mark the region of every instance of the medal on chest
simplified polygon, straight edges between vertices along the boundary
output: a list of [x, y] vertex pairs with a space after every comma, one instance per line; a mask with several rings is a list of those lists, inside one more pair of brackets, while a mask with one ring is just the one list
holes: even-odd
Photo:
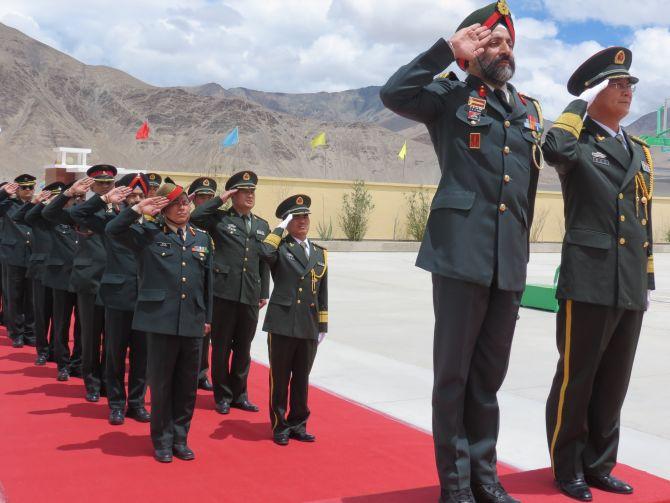
[[484, 97], [476, 97], [470, 96], [466, 107], [467, 117], [468, 122], [472, 125], [476, 125], [480, 122], [482, 113], [483, 113], [486, 107], [487, 101]]

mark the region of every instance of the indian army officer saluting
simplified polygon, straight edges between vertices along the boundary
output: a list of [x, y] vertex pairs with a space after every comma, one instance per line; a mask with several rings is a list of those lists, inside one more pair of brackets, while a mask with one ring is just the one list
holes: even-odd
[[630, 494], [634, 488], [611, 475], [617, 456], [621, 410], [629, 382], [644, 313], [648, 305], [648, 291], [654, 289], [651, 211], [653, 191], [653, 162], [647, 144], [621, 130], [620, 122], [628, 115], [637, 79], [629, 74], [633, 56], [627, 48], [613, 47], [597, 53], [579, 67], [568, 82], [569, 93], [583, 97], [570, 103], [548, 133], [544, 147], [545, 156], [556, 168], [560, 177], [565, 207], [566, 226], [558, 288], [557, 342], [559, 361], [546, 408], [547, 433], [554, 476], [560, 491], [578, 500], [591, 501], [589, 486], [616, 493]]
[[[137, 265], [134, 251], [105, 235], [106, 225], [125, 207], [133, 206], [145, 198], [149, 190], [149, 182], [146, 174], [128, 173], [116, 182], [116, 187], [103, 196], [96, 194], [84, 203], [75, 207], [72, 212], [73, 219], [102, 237], [107, 254], [107, 259], [100, 286], [99, 294], [105, 306], [105, 378], [108, 404], [110, 409], [109, 424], [122, 425], [126, 416], [141, 422], [149, 422], [150, 415], [145, 408], [147, 354], [146, 333], [132, 329], [133, 315], [137, 298]], [[126, 355], [129, 361], [128, 394], [125, 388]], [[110, 206], [113, 211], [107, 211]]]
[[[186, 443], [195, 404], [203, 335], [209, 333], [212, 314], [212, 244], [209, 234], [190, 225], [190, 203], [182, 187], [166, 182], [159, 189], [156, 197], [145, 199], [134, 206], [123, 209], [106, 227], [107, 235], [136, 252], [139, 278], [138, 293], [132, 325], [133, 329], [147, 333], [148, 349], [148, 372], [152, 403], [150, 432], [157, 462], [171, 462], [173, 454], [184, 461], [194, 459], [195, 455]], [[156, 215], [162, 213], [154, 222], [138, 222], [144, 214]]]
[[[307, 432], [306, 426], [310, 413], [307, 403], [310, 372], [317, 352], [317, 346], [326, 335], [328, 318], [327, 295], [327, 253], [325, 249], [308, 240], [311, 199], [305, 195], [295, 195], [283, 201], [276, 210], [276, 217], [284, 219], [265, 240], [261, 252], [263, 259], [270, 265], [274, 285], [263, 327], [268, 334], [268, 347], [270, 367], [270, 416], [274, 443], [287, 446], [290, 438], [304, 442], [314, 442], [316, 437]], [[282, 239], [285, 229], [289, 234]]]
[[[81, 324], [83, 352], [82, 361], [83, 376], [86, 392], [85, 399], [90, 402], [97, 402], [105, 392], [104, 316], [105, 310], [98, 294], [102, 275], [104, 271], [106, 260], [106, 252], [100, 235], [95, 233], [73, 217], [73, 208], [64, 209], [69, 199], [78, 196], [85, 196], [89, 190], [98, 195], [103, 195], [113, 189], [117, 168], [111, 165], [102, 164], [93, 166], [87, 170], [87, 177], [78, 180], [48, 205], [42, 213], [45, 218], [56, 223], [70, 225], [74, 227], [79, 236], [79, 245], [75, 254], [70, 282], [77, 294], [77, 309]], [[101, 212], [111, 212], [111, 208], [104, 208]]]
[[[212, 375], [216, 411], [227, 415], [232, 407], [256, 413], [259, 408], [248, 400], [247, 383], [251, 360], [250, 350], [257, 326], [260, 308], [266, 306], [269, 295], [269, 266], [258, 257], [263, 242], [270, 231], [266, 221], [251, 213], [255, 203], [255, 190], [258, 179], [256, 174], [250, 171], [244, 171], [232, 175], [225, 184], [225, 193], [206, 202], [195, 209], [191, 215], [192, 222], [210, 233], [215, 244], [214, 267], [214, 315], [212, 325]], [[219, 209], [231, 197], [233, 206], [226, 210]]]
[[[187, 189], [187, 193], [195, 209], [214, 198], [217, 187], [217, 183], [213, 178], [207, 177], [199, 177], [192, 182]], [[213, 387], [208, 378], [208, 372], [210, 367], [209, 362], [210, 335], [206, 335], [203, 341], [203, 348], [201, 356], [201, 361], [198, 382], [198, 387], [206, 391], [212, 391]]]
[[[496, 466], [496, 446], [499, 423], [499, 411], [496, 395], [506, 373], [529, 256], [529, 236], [541, 159], [542, 116], [538, 103], [519, 93], [509, 82], [515, 71], [514, 49], [515, 31], [508, 4], [502, 0], [469, 14], [449, 40], [439, 39], [432, 47], [395, 73], [380, 91], [381, 99], [387, 107], [398, 114], [427, 125], [442, 172], [416, 265], [432, 273], [435, 321], [434, 350], [433, 430], [442, 502], [514, 502], [499, 482]], [[470, 74], [462, 83], [451, 73], [447, 78], [433, 77], [455, 61]]]

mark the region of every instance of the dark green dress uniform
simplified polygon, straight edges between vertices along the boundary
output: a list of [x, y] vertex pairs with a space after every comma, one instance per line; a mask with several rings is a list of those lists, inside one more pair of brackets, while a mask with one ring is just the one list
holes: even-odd
[[[21, 221], [26, 210], [24, 202], [18, 198], [12, 199], [13, 204], [0, 207], [0, 216], [5, 216], [2, 240], [4, 262], [6, 266], [3, 278], [5, 282], [7, 303], [6, 324], [9, 335], [15, 347], [20, 347], [24, 344], [35, 345], [33, 297], [33, 288], [32, 279], [27, 277], [28, 266], [31, 253], [32, 239], [31, 228]], [[34, 187], [36, 178], [31, 175], [26, 174], [16, 177], [15, 181], [21, 187]]]
[[[497, 484], [496, 451], [499, 417], [496, 394], [505, 377], [529, 256], [529, 238], [541, 158], [540, 148], [542, 120], [539, 104], [507, 85], [511, 98], [509, 102], [497, 97], [481, 79], [471, 75], [462, 83], [451, 73], [448, 78], [433, 77], [454, 62], [454, 55], [445, 39], [440, 39], [431, 48], [397, 71], [381, 89], [380, 96], [385, 106], [398, 114], [426, 125], [438, 158], [441, 177], [432, 205], [416, 265], [432, 273], [435, 322], [434, 349], [433, 428], [437, 466], [444, 499], [450, 498], [444, 493], [468, 490], [472, 486]], [[511, 24], [511, 18], [501, 15], [495, 2], [482, 10], [481, 19], [467, 19], [466, 26], [490, 18]]]
[[[285, 436], [299, 437], [306, 434], [306, 424], [310, 414], [307, 402], [308, 398], [309, 376], [315, 357], [320, 333], [326, 333], [328, 320], [327, 250], [309, 240], [309, 258], [303, 247], [290, 234], [282, 239], [283, 229], [278, 227], [265, 239], [260, 255], [270, 266], [274, 286], [269, 302], [263, 328], [268, 334], [268, 347], [270, 366], [270, 416], [273, 435], [275, 439]], [[285, 218], [289, 213], [302, 214], [308, 212], [310, 201], [307, 196], [299, 195], [290, 197], [278, 206], [277, 214], [278, 218]]]
[[[214, 262], [214, 315], [212, 325], [212, 375], [215, 403], [244, 404], [248, 402], [247, 381], [251, 361], [250, 350], [257, 326], [259, 314], [259, 300], [269, 298], [269, 267], [259, 256], [263, 242], [270, 231], [267, 221], [253, 214], [242, 216], [233, 208], [223, 210], [218, 208], [223, 204], [218, 196], [194, 209], [191, 218], [193, 223], [209, 232], [213, 239], [215, 247]], [[246, 171], [232, 175], [226, 185], [226, 191], [236, 188], [255, 187], [258, 178], [251, 172]]]
[[[43, 212], [47, 206], [43, 203], [36, 205], [28, 211], [25, 218], [27, 223], [32, 227], [35, 240], [48, 240], [51, 246], [45, 259], [42, 280], [44, 287], [52, 290], [52, 303], [53, 317], [52, 338], [54, 342], [54, 356], [59, 372], [60, 379], [65, 380], [71, 375], [82, 375], [81, 370], [82, 360], [81, 331], [79, 323], [79, 317], [76, 312], [76, 294], [70, 283], [70, 278], [74, 256], [78, 247], [78, 235], [71, 226], [63, 224], [57, 224], [43, 217]], [[73, 315], [75, 319], [73, 349], [69, 350], [70, 328]]]
[[[5, 267], [1, 242], [2, 236], [4, 236], [4, 216], [0, 216], [0, 324], [4, 325], [4, 309], [5, 305], [4, 294], [4, 271]], [[11, 204], [8, 194], [4, 190], [0, 190], [0, 214], [3, 213], [2, 206], [6, 206]], [[0, 189], [5, 186], [8, 182], [0, 182]]]
[[[106, 262], [106, 253], [101, 234], [97, 234], [73, 218], [73, 208], [62, 210], [69, 198], [61, 193], [44, 211], [44, 217], [55, 222], [73, 226], [79, 235], [79, 245], [75, 254], [70, 282], [77, 294], [78, 312], [81, 325], [83, 349], [83, 373], [87, 401], [97, 401], [101, 395], [106, 394], [104, 378], [105, 374], [104, 331], [104, 306], [98, 294]], [[118, 171], [114, 166], [102, 164], [93, 166], [87, 170], [87, 175], [97, 181], [104, 182], [113, 181]], [[111, 207], [104, 211], [111, 212]]]
[[[210, 345], [211, 335], [205, 335], [203, 342], [203, 350], [201, 356], [201, 362], [199, 376], [199, 388], [209, 391], [213, 389], [212, 385], [208, 380]], [[217, 185], [216, 181], [212, 178], [208, 177], [199, 177], [190, 184], [187, 190], [187, 194], [192, 197], [201, 194], [213, 195], [216, 193]], [[168, 182], [169, 178], [166, 178], [166, 183]]]
[[183, 237], [171, 230], [160, 216], [155, 222], [137, 223], [141, 216], [131, 208], [126, 208], [107, 224], [106, 231], [108, 236], [134, 251], [136, 255], [139, 275], [138, 294], [132, 329], [148, 333], [148, 375], [152, 401], [151, 418], [151, 437], [155, 450], [171, 450], [174, 445], [185, 445], [195, 405], [200, 357], [205, 323], [212, 323], [212, 248], [210, 236], [203, 231], [187, 224]]
[[[544, 146], [545, 157], [559, 172], [564, 199], [566, 225], [557, 295], [560, 307], [557, 319], [557, 341], [559, 360], [546, 408], [547, 434], [554, 476], [559, 481], [608, 476], [616, 463], [620, 424], [620, 412], [627, 391], [649, 290], [654, 290], [652, 214], [653, 164], [649, 149], [644, 142], [623, 132], [622, 142], [612, 136], [586, 115], [587, 101], [574, 100], [565, 110], [548, 133]], [[630, 66], [630, 51], [615, 47], [602, 52], [587, 61], [576, 73], [582, 85], [570, 91], [580, 95], [587, 80], [600, 72], [599, 59], [603, 57], [620, 62], [619, 66]], [[595, 85], [617, 73], [610, 72], [591, 83]]]
[[[144, 416], [146, 385], [147, 351], [146, 332], [132, 329], [132, 323], [137, 297], [137, 264], [135, 252], [105, 234], [106, 225], [117, 215], [117, 211], [107, 212], [107, 205], [98, 194], [88, 200], [75, 208], [72, 214], [74, 219], [95, 233], [102, 236], [107, 258], [106, 265], [101, 280], [99, 294], [105, 306], [105, 375], [108, 405], [112, 411], [125, 411], [127, 405], [128, 415], [134, 417]], [[146, 176], [132, 173], [121, 178], [116, 185], [133, 188], [138, 184], [134, 180], [141, 180], [141, 186], [144, 193], [148, 193], [149, 185]], [[126, 357], [129, 363], [128, 380], [128, 394], [125, 385]], [[122, 417], [114, 418], [110, 417], [110, 421], [122, 422]]]

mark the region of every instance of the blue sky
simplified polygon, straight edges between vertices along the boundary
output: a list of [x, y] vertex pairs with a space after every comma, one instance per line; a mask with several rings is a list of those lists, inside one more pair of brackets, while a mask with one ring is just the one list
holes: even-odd
[[[467, 14], [487, 3], [476, 0], [250, 0], [70, 0], [58, 3], [51, 0], [3, 0], [0, 4], [0, 22], [5, 23], [88, 64], [101, 64], [116, 67], [150, 84], [162, 86], [191, 85], [215, 82], [225, 87], [245, 87], [267, 91], [296, 92], [334, 91], [382, 84], [395, 69], [432, 45], [438, 37], [448, 37]], [[570, 73], [590, 55], [609, 45], [626, 45], [634, 51], [633, 71], [641, 78], [633, 109], [633, 116], [655, 109], [663, 97], [670, 97], [670, 66], [660, 57], [670, 46], [670, 11], [667, 0], [508, 0], [517, 24], [517, 74], [512, 82], [521, 90], [542, 100], [548, 116], [554, 118], [571, 99], [564, 87]]]

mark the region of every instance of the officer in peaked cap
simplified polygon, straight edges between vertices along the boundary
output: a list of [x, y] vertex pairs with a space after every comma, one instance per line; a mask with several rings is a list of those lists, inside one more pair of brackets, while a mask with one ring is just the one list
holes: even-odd
[[[141, 422], [148, 422], [151, 418], [145, 407], [147, 354], [145, 333], [132, 328], [133, 313], [137, 299], [137, 262], [133, 251], [104, 234], [106, 226], [124, 207], [133, 206], [146, 197], [149, 191], [149, 179], [145, 173], [128, 173], [116, 181], [116, 188], [103, 195], [96, 194], [74, 209], [71, 214], [74, 220], [102, 238], [107, 258], [100, 284], [99, 295], [105, 307], [105, 381], [110, 412], [108, 422], [113, 425], [123, 424], [126, 416]], [[129, 361], [128, 388], [127, 394], [124, 382], [127, 356]]]
[[159, 174], [155, 173], [149, 173], [145, 176], [147, 176], [149, 184], [149, 190], [148, 197], [153, 197], [156, 191], [162, 182], [162, 178]]
[[[104, 305], [98, 294], [106, 262], [106, 252], [101, 234], [94, 232], [81, 222], [72, 217], [76, 207], [65, 208], [69, 201], [74, 198], [85, 197], [89, 190], [101, 197], [114, 188], [114, 181], [118, 168], [108, 164], [97, 164], [87, 170], [87, 177], [78, 180], [43, 209], [42, 216], [46, 219], [58, 224], [71, 225], [78, 235], [78, 246], [75, 253], [70, 281], [71, 285], [77, 294], [77, 306], [82, 332], [82, 369], [85, 388], [85, 399], [90, 402], [97, 402], [105, 392], [105, 353], [100, 349], [104, 347]], [[62, 369], [60, 379], [65, 380], [69, 377], [67, 369]], [[112, 208], [108, 206], [101, 212], [112, 212]]]
[[33, 234], [32, 247], [27, 274], [33, 281], [33, 301], [35, 317], [35, 332], [37, 356], [35, 364], [39, 366], [45, 365], [49, 361], [54, 361], [55, 345], [53, 315], [53, 289], [44, 283], [44, 278], [47, 258], [53, 253], [52, 234], [38, 225], [34, 227], [27, 214], [36, 206], [43, 207], [43, 203], [60, 194], [66, 185], [62, 182], [56, 181], [44, 187], [41, 193], [35, 196], [33, 200], [25, 206], [26, 212], [23, 219], [26, 225], [30, 226]]
[[[309, 376], [319, 343], [326, 337], [328, 319], [327, 272], [327, 250], [308, 239], [311, 200], [307, 195], [299, 194], [286, 199], [277, 207], [276, 216], [284, 220], [265, 239], [261, 254], [271, 267], [274, 285], [263, 327], [268, 334], [268, 345], [270, 365], [270, 415], [273, 439], [276, 444], [284, 446], [292, 439], [303, 442], [315, 442], [315, 437], [307, 431], [307, 423], [310, 413], [307, 402]], [[285, 229], [289, 234], [282, 238]]]
[[[521, 296], [524, 289], [529, 251], [529, 238], [542, 153], [541, 149], [542, 113], [538, 102], [520, 93], [509, 83], [515, 72], [515, 27], [508, 4], [503, 0], [489, 4], [467, 16], [449, 39], [440, 38], [431, 48], [398, 70], [380, 90], [381, 100], [391, 111], [427, 125], [442, 171], [416, 265], [432, 273], [435, 320], [434, 345], [433, 431], [442, 502], [514, 502], [499, 482], [496, 465], [499, 412], [496, 396], [506, 374]], [[469, 74], [463, 83], [453, 74], [434, 78], [455, 62]]]
[[[195, 405], [203, 336], [209, 332], [212, 316], [212, 242], [208, 234], [190, 224], [190, 204], [183, 187], [163, 182], [155, 198], [148, 198], [131, 207], [124, 208], [106, 227], [106, 233], [112, 238], [135, 252], [139, 271], [138, 294], [132, 324], [132, 329], [147, 332], [148, 354], [148, 373], [152, 402], [150, 431], [157, 462], [171, 462], [173, 455], [184, 460], [194, 459], [195, 455], [186, 442]], [[138, 222], [143, 214], [159, 214], [155, 222]]]
[[649, 148], [645, 142], [628, 134], [619, 124], [629, 112], [638, 78], [629, 73], [633, 55], [625, 47], [612, 47], [599, 52], [580, 65], [568, 82], [568, 92], [581, 98], [571, 102], [549, 131], [543, 148], [546, 158], [557, 170], [562, 185], [566, 222], [558, 289], [557, 342], [559, 358], [546, 409], [547, 437], [554, 476], [560, 491], [575, 499], [588, 502], [593, 498], [589, 486], [610, 492], [628, 494], [634, 489], [610, 474], [616, 463], [620, 426], [620, 414], [630, 378], [644, 313], [648, 306], [648, 292], [654, 288], [652, 213], [654, 165]]
[[[217, 183], [213, 178], [207, 177], [199, 177], [192, 182], [189, 187], [187, 193], [193, 204], [194, 208], [197, 208], [208, 201], [213, 200], [217, 187]], [[202, 358], [199, 377], [199, 388], [208, 391], [212, 391], [213, 387], [208, 377], [209, 365], [209, 360], [210, 336], [206, 336], [203, 342]]]
[[18, 186], [14, 197], [9, 199], [6, 204], [0, 207], [0, 216], [4, 217], [4, 221], [2, 241], [2, 251], [5, 267], [3, 276], [5, 297], [7, 301], [5, 322], [14, 347], [21, 347], [26, 344], [35, 346], [33, 296], [32, 280], [26, 277], [32, 245], [32, 233], [30, 227], [23, 220], [27, 206], [33, 197], [36, 181], [35, 177], [29, 174], [21, 174], [14, 179], [14, 183]]
[[[228, 414], [231, 406], [254, 413], [259, 408], [248, 400], [247, 383], [250, 366], [250, 347], [257, 328], [259, 309], [265, 306], [269, 297], [269, 268], [259, 255], [264, 240], [271, 230], [265, 220], [252, 213], [255, 203], [255, 190], [258, 179], [255, 173], [247, 170], [231, 175], [225, 186], [226, 192], [197, 207], [191, 217], [193, 222], [210, 233], [215, 243], [214, 272], [214, 315], [212, 325], [212, 378], [214, 389], [215, 409], [222, 414]], [[232, 202], [231, 207], [225, 210], [220, 208], [229, 198]]]

